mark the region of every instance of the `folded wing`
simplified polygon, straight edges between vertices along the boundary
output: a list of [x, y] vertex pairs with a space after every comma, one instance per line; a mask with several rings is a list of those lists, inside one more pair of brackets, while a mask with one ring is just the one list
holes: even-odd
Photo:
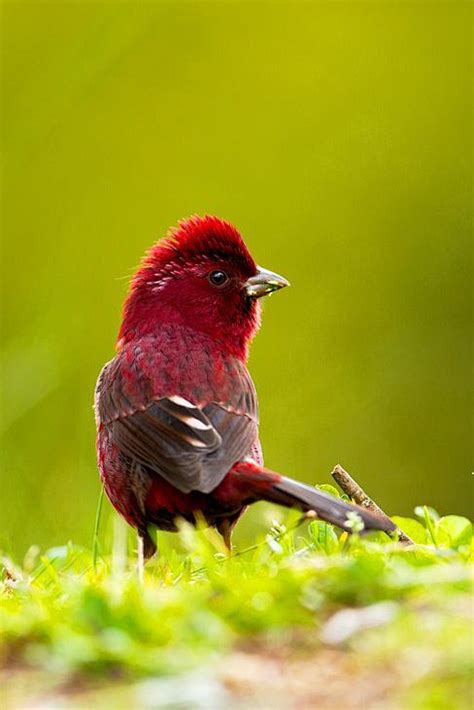
[[130, 392], [127, 358], [119, 354], [104, 370], [99, 379], [96, 395], [96, 412], [99, 424], [107, 428], [112, 442], [123, 455], [145, 467], [151, 475], [158, 474], [182, 492], [198, 491], [208, 493], [218, 486], [234, 464], [248, 454], [258, 437], [258, 408], [254, 385], [246, 369], [239, 361], [228, 359], [217, 368], [218, 376], [214, 377], [215, 363], [202, 359], [201, 368], [194, 374], [198, 380], [199, 404], [194, 397], [184, 375], [179, 378], [180, 392], [170, 392], [172, 385], [167, 372], [153, 380], [144, 372], [136, 369], [140, 359], [133, 359], [135, 388]]

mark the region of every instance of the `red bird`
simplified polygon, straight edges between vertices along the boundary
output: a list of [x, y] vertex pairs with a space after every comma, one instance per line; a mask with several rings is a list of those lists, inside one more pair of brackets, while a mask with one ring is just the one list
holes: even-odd
[[140, 545], [147, 559], [157, 550], [148, 526], [175, 531], [177, 516], [193, 522], [197, 513], [220, 532], [229, 548], [232, 528], [249, 504], [262, 500], [317, 513], [318, 517], [351, 531], [348, 513], [358, 512], [366, 529], [389, 529], [379, 516], [264, 468], [258, 433], [258, 403], [254, 385], [246, 366], [249, 346], [260, 325], [260, 298], [289, 284], [285, 278], [257, 266], [235, 226], [212, 216], [188, 218], [150, 249], [134, 277], [125, 303], [115, 358], [105, 365], [98, 379], [95, 396], [98, 463], [105, 491], [115, 508], [139, 534]]

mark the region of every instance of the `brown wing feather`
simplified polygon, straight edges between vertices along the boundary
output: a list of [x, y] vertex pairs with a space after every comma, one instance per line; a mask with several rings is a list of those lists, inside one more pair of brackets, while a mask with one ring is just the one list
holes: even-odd
[[[166, 344], [145, 342], [139, 348], [135, 343], [133, 352], [122, 352], [108, 364], [99, 378], [96, 394], [96, 414], [99, 424], [108, 427], [113, 442], [124, 455], [146, 467], [149, 472], [160, 475], [184, 493], [195, 490], [207, 493], [213, 490], [223, 479], [235, 462], [244, 458], [258, 438], [258, 405], [254, 385], [244, 365], [234, 358], [220, 356], [217, 361], [203, 341], [196, 350], [200, 357], [193, 360], [195, 368], [190, 379], [188, 366], [189, 357], [184, 358], [181, 372], [179, 354], [174, 351], [172, 360], [163, 350]], [[150, 369], [148, 352], [143, 352], [151, 347], [155, 369]], [[198, 403], [192, 391], [197, 391], [200, 399]], [[174, 372], [169, 371], [169, 362], [173, 362]], [[184, 338], [185, 347], [189, 349], [189, 339]], [[172, 345], [176, 349], [175, 337]]]

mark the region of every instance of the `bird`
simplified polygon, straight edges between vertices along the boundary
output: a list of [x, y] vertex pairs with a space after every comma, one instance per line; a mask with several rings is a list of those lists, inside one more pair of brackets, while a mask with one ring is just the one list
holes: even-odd
[[257, 265], [238, 230], [230, 222], [208, 215], [185, 218], [149, 249], [131, 281], [124, 304], [115, 357], [104, 366], [97, 380], [94, 403], [97, 432], [97, 460], [103, 487], [114, 508], [138, 533], [139, 553], [145, 561], [156, 553], [155, 530], [177, 531], [179, 518], [195, 524], [199, 519], [218, 530], [230, 551], [233, 528], [250, 504], [263, 501], [301, 510], [351, 533], [355, 512], [364, 530], [392, 530], [390, 522], [365, 509], [265, 467], [259, 437], [259, 410], [256, 390], [247, 367], [250, 345], [261, 324], [261, 299], [290, 285], [284, 277]]

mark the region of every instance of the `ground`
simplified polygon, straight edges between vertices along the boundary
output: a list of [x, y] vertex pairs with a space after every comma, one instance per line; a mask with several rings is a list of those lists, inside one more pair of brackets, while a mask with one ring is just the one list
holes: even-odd
[[467, 519], [449, 515], [440, 519], [433, 510], [421, 509], [418, 520], [398, 519], [417, 544], [406, 546], [381, 534], [348, 536], [317, 520], [297, 528], [298, 515], [292, 512], [284, 525], [276, 523], [256, 546], [227, 555], [217, 534], [183, 525], [177, 545], [164, 545], [158, 558], [147, 566], [143, 583], [137, 576], [134, 557], [126, 554], [119, 534], [109, 555], [70, 545], [41, 554], [33, 548], [20, 566], [4, 556], [0, 614], [0, 686], [4, 708], [275, 708], [332, 708], [396, 710], [418, 708], [467, 708], [471, 706], [472, 648], [472, 525]]

